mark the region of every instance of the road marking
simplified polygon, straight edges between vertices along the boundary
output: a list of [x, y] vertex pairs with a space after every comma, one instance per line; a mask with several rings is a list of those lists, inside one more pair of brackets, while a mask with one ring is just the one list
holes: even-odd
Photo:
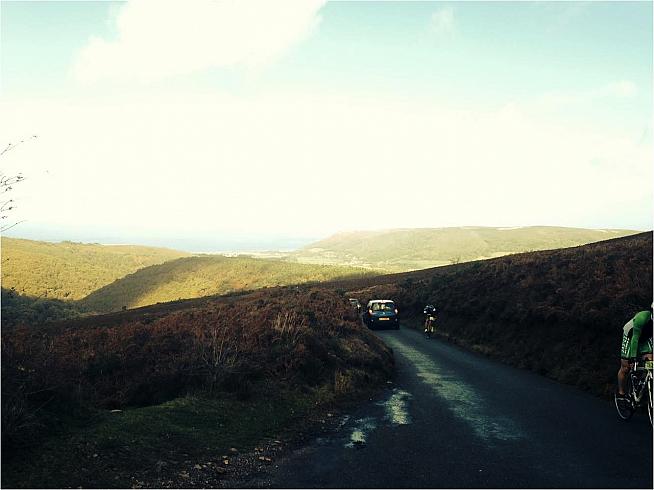
[[383, 339], [395, 350], [405, 356], [414, 366], [421, 381], [430, 387], [436, 395], [448, 403], [448, 407], [454, 415], [468, 423], [478, 436], [488, 442], [495, 440], [505, 441], [519, 439], [525, 436], [511, 419], [504, 417], [491, 417], [486, 414], [484, 408], [486, 403], [482, 396], [456, 376], [449, 374], [430, 357], [407, 345], [394, 336], [388, 336]]

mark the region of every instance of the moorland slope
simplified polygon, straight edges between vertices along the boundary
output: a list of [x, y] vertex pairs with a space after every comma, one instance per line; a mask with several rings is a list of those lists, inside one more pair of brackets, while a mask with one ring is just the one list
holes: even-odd
[[365, 394], [389, 379], [393, 369], [392, 351], [359, 323], [345, 298], [333, 292], [304, 286], [301, 290], [292, 287], [263, 290], [238, 297], [186, 301], [178, 304], [178, 311], [149, 315], [157, 306], [105, 316], [85, 318], [83, 326], [76, 321], [37, 329], [22, 327], [3, 333], [2, 352], [2, 487], [129, 487], [137, 480], [160, 478], [168, 474], [177, 476], [191, 457], [206, 466], [217, 457], [222, 469], [229, 449], [236, 445], [240, 451], [252, 451], [265, 437], [278, 437], [278, 433], [312, 416], [318, 407]]
[[610, 394], [614, 386], [623, 326], [637, 311], [648, 309], [653, 297], [652, 278], [653, 245], [652, 232], [565, 249], [526, 253], [444, 267], [333, 284], [363, 301], [377, 297], [393, 298], [399, 306], [406, 325], [419, 326], [423, 320], [422, 309], [428, 303], [436, 305], [438, 332], [447, 339], [515, 366], [532, 370], [557, 380], [602, 395]]

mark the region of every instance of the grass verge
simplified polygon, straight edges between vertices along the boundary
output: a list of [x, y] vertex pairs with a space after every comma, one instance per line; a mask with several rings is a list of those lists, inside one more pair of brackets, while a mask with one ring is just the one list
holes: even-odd
[[212, 397], [202, 395], [181, 397], [158, 405], [127, 409], [119, 412], [97, 411], [70, 419], [37, 447], [25, 448], [4, 459], [2, 471], [2, 486], [21, 488], [100, 487], [123, 488], [144, 485], [156, 478], [177, 477], [182, 469], [197, 464], [215, 466], [217, 475], [225, 471], [223, 456], [230, 454], [230, 448], [236, 448], [241, 452], [251, 451], [263, 440], [278, 437], [305, 419], [317, 407], [334, 401], [333, 392], [326, 388], [303, 392], [261, 387], [258, 398], [245, 401], [239, 400], [234, 395], [225, 393]]

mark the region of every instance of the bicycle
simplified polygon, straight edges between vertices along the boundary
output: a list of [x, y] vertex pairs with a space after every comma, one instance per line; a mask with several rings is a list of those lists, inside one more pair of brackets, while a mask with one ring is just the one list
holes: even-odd
[[653, 418], [652, 395], [653, 375], [652, 373], [654, 361], [645, 359], [635, 362], [626, 379], [626, 388], [627, 400], [618, 400], [617, 393], [614, 398], [614, 401], [618, 415], [623, 420], [628, 421], [633, 415], [637, 408], [643, 405], [646, 397], [649, 420], [652, 425]]
[[430, 339], [433, 334], [435, 330], [435, 316], [431, 315], [428, 315], [425, 321], [424, 328], [426, 338]]

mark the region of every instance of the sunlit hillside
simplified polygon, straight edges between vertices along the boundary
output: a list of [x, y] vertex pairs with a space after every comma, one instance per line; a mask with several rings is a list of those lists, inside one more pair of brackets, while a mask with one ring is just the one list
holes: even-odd
[[343, 264], [374, 268], [391, 272], [407, 271], [501, 256], [514, 253], [570, 247], [639, 233], [631, 230], [601, 230], [555, 227], [529, 227], [507, 228], [475, 227], [400, 229], [340, 233], [305, 247], [293, 255], [293, 259], [301, 262], [331, 264]]
[[1, 242], [2, 246], [2, 287], [6, 289], [14, 289], [17, 293], [37, 298], [72, 300], [81, 299], [97, 289], [141, 268], [162, 263], [166, 261], [190, 255], [185, 252], [162, 248], [126, 245], [105, 245], [68, 242], [53, 243], [3, 237]]
[[256, 259], [248, 257], [195, 256], [175, 260], [158, 265], [144, 268], [94, 292], [80, 302], [83, 307], [92, 311], [105, 312], [118, 310], [124, 307], [130, 308], [162, 302], [276, 286], [310, 282], [317, 282], [340, 278], [369, 276], [374, 274], [372, 271], [349, 267], [327, 266], [291, 263], [279, 260]]

